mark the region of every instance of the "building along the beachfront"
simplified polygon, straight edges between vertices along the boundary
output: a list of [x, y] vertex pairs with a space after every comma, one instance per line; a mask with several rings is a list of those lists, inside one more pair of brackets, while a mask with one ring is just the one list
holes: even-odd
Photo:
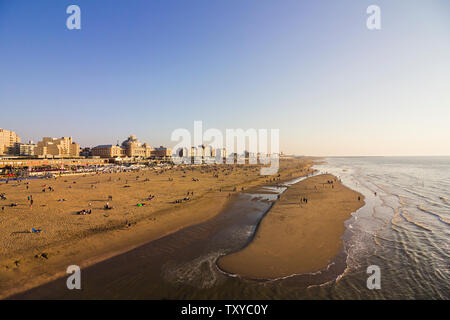
[[13, 149], [13, 154], [17, 156], [30, 157], [35, 155], [35, 148], [38, 146], [31, 141], [27, 142], [29, 143], [15, 143]]
[[90, 157], [92, 156], [92, 152], [90, 147], [85, 147], [80, 150], [80, 156], [83, 157]]
[[149, 144], [145, 143], [141, 143], [134, 135], [130, 135], [121, 145], [100, 145], [95, 147], [91, 149], [91, 156], [97, 156], [103, 158], [142, 158], [165, 159], [170, 158], [172, 154], [172, 150], [168, 148], [161, 146], [157, 148], [152, 148]]
[[[103, 158], [120, 158], [124, 157], [137, 158], [150, 158], [155, 150], [151, 146], [146, 143], [141, 143], [134, 135], [130, 135], [121, 145], [100, 145], [92, 148], [92, 156], [99, 156]], [[162, 153], [162, 150], [156, 152], [159, 154]]]
[[190, 158], [192, 162], [199, 163], [210, 163], [215, 161], [220, 158], [224, 159], [226, 156], [226, 148], [218, 148], [216, 149], [211, 146], [207, 145], [200, 145], [196, 147], [194, 146], [190, 147], [190, 152], [186, 155], [187, 148], [181, 148], [176, 151], [176, 154], [180, 157], [186, 157]]
[[146, 143], [141, 143], [134, 135], [130, 135], [127, 139], [128, 140], [123, 141], [122, 146], [125, 150], [126, 154], [126, 156], [131, 157], [138, 157], [147, 158], [151, 157], [151, 152], [152, 154], [153, 149], [151, 146]]
[[80, 147], [78, 143], [73, 142], [72, 137], [52, 138], [48, 137], [44, 137], [42, 141], [38, 142], [38, 143], [35, 149], [35, 155], [42, 157], [78, 157], [80, 152]]
[[126, 156], [126, 150], [120, 146], [116, 145], [100, 145], [91, 149], [91, 152], [92, 156], [98, 156], [102, 158], [121, 158]]
[[155, 148], [151, 153], [152, 158], [156, 158], [158, 159], [163, 158], [167, 158], [171, 157], [172, 150], [168, 148], [161, 146], [159, 148]]
[[13, 151], [15, 143], [20, 143], [21, 141], [17, 134], [13, 131], [6, 130], [2, 129], [0, 129], [0, 155], [11, 154], [13, 154], [14, 150]]

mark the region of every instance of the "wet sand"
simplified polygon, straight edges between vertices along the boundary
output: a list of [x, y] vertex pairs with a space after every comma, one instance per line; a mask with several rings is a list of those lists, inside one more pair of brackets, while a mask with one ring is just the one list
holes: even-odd
[[205, 222], [188, 227], [139, 247], [96, 264], [82, 270], [82, 279], [81, 290], [67, 290], [66, 283], [67, 275], [61, 278], [9, 298], [14, 299], [158, 299], [208, 299], [220, 297], [222, 293], [231, 298], [230, 292], [245, 284], [234, 281], [239, 279], [226, 276], [217, 269], [215, 262], [218, 257], [227, 252], [238, 250], [248, 241], [254, 226], [271, 206], [269, 201], [251, 201], [249, 194], [239, 193], [234, 195], [227, 203], [221, 213]]
[[[334, 175], [320, 175], [309, 178], [290, 187], [274, 205], [267, 215], [262, 220], [252, 242], [242, 250], [225, 256], [218, 260], [218, 266], [226, 272], [239, 275], [245, 278], [256, 279], [272, 279], [299, 274], [313, 273], [326, 268], [342, 248], [342, 239], [345, 229], [344, 222], [350, 218], [351, 214], [364, 205], [364, 199], [362, 195], [342, 185]], [[306, 198], [307, 202], [300, 200]]]
[[[5, 211], [0, 212], [0, 231], [3, 236], [0, 241], [0, 297], [3, 298], [64, 276], [67, 266], [74, 264], [83, 268], [130, 250], [150, 241], [157, 239], [182, 229], [208, 220], [217, 215], [230, 199], [230, 194], [260, 185], [275, 183], [274, 177], [259, 177], [259, 167], [247, 165], [237, 166], [225, 166], [182, 167], [157, 171], [152, 169], [139, 172], [64, 177], [48, 180], [35, 180], [19, 183], [13, 182], [0, 184], [0, 193], [6, 193], [7, 199], [0, 201], [0, 206], [5, 206]], [[281, 161], [280, 177], [275, 177], [277, 181], [291, 179], [309, 172], [312, 161], [303, 159]], [[195, 193], [188, 202], [174, 203], [186, 196], [188, 190]], [[103, 206], [108, 200], [110, 194], [112, 199], [109, 203], [114, 206], [114, 210], [104, 210]], [[82, 209], [92, 209], [92, 215], [77, 215], [76, 212]], [[34, 204], [31, 209], [27, 200], [27, 195], [33, 195]], [[38, 228], [44, 230], [39, 233], [30, 232], [31, 228]], [[48, 186], [52, 187], [55, 191], [41, 191]], [[154, 200], [148, 201], [149, 194], [155, 195]], [[17, 201], [18, 207], [6, 206]], [[138, 207], [136, 203], [145, 203], [144, 207]]]

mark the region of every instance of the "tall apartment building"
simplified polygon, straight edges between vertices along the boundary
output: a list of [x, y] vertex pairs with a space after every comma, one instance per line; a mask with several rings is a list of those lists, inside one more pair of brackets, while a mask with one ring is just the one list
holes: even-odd
[[14, 131], [4, 130], [5, 129], [0, 129], [0, 155], [13, 153], [13, 150], [15, 143], [20, 143], [20, 139]]
[[73, 142], [72, 137], [52, 138], [48, 137], [44, 137], [42, 141], [38, 142], [38, 143], [35, 149], [35, 155], [40, 156], [66, 157], [78, 157], [80, 152], [80, 147], [78, 143]]

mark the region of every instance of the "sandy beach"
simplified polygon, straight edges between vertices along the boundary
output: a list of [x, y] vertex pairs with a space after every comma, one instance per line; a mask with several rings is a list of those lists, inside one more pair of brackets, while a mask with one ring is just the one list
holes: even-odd
[[333, 175], [318, 175], [307, 179], [290, 187], [281, 196], [261, 222], [253, 240], [241, 251], [222, 257], [218, 262], [219, 267], [227, 272], [253, 279], [273, 279], [298, 274], [312, 273], [325, 268], [338, 253], [342, 246], [341, 238], [345, 230], [344, 221], [350, 218], [351, 214], [364, 205], [364, 199], [362, 195], [346, 187]]
[[[61, 177], [54, 179], [32, 180], [18, 182], [0, 183], [0, 194], [4, 193], [7, 199], [0, 201], [0, 207], [5, 207], [0, 213], [0, 299], [31, 288], [65, 275], [67, 266], [75, 264], [83, 268], [184, 228], [207, 220], [217, 215], [236, 192], [262, 185], [269, 185], [311, 173], [312, 159], [281, 160], [279, 176], [264, 177], [259, 175], [259, 165], [211, 165], [142, 170], [138, 172], [116, 173]], [[91, 214], [82, 215], [76, 214], [82, 210], [91, 210]], [[114, 209], [104, 210], [106, 202]], [[33, 204], [27, 199], [32, 196]]]

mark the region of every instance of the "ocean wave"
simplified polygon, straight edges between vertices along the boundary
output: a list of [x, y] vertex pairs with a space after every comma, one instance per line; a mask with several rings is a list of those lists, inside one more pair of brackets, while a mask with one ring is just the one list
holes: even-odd
[[414, 195], [423, 199], [428, 200], [428, 197], [425, 195], [415, 191], [411, 190], [407, 188], [402, 188], [409, 193]]
[[[395, 244], [396, 242], [396, 240], [390, 239], [380, 235], [379, 234], [378, 230], [374, 236], [374, 240], [376, 244], [380, 247], [387, 246], [385, 245], [391, 244]], [[385, 244], [381, 243], [381, 239], [384, 243]]]
[[443, 223], [450, 225], [450, 219], [447, 219], [436, 213], [428, 209], [424, 208], [420, 205], [417, 205], [417, 208], [421, 211], [428, 214], [432, 215], [436, 217]]
[[224, 255], [224, 252], [220, 251], [221, 252], [213, 252], [203, 256], [201, 256], [189, 262], [180, 264], [168, 263], [164, 266], [162, 274], [163, 278], [172, 283], [176, 284], [191, 285], [191, 286], [204, 289], [213, 287], [219, 284], [224, 280], [217, 271], [216, 265], [216, 261], [219, 256]]
[[443, 202], [447, 204], [448, 202], [449, 204], [449, 202], [448, 198], [447, 198], [443, 196], [439, 196], [439, 199], [443, 201]]
[[414, 220], [406, 214], [406, 211], [403, 211], [400, 215], [408, 222], [424, 230], [431, 232], [433, 232], [433, 230], [426, 226]]
[[398, 195], [400, 196], [398, 196], [400, 204], [403, 206], [405, 206], [407, 202], [405, 199], [407, 198], [403, 196]]
[[398, 217], [399, 219], [400, 213], [399, 214], [398, 209], [394, 209], [395, 214], [394, 215], [391, 220], [391, 222], [393, 225], [400, 226], [399, 223], [398, 221], [397, 223]]

